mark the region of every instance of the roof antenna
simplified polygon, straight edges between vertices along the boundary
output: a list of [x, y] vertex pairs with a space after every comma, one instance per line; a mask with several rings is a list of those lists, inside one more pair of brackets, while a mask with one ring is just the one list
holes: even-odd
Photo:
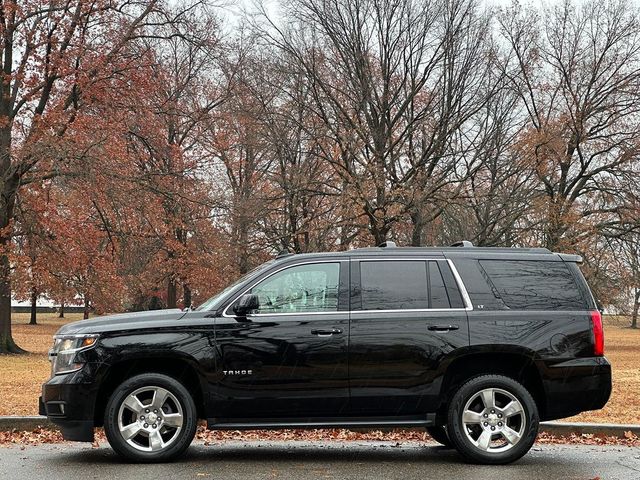
[[454, 243], [449, 246], [454, 247], [472, 247], [474, 246], [471, 241], [463, 240]]
[[397, 247], [397, 245], [396, 243], [392, 241], [386, 240], [386, 241], [378, 245], [378, 247], [383, 248], [393, 248]]
[[293, 254], [286, 248], [282, 250], [277, 253], [276, 258], [280, 258], [288, 256]]

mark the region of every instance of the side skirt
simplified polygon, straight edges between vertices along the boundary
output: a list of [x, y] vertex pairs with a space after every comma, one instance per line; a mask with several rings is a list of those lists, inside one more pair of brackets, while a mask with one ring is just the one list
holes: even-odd
[[425, 415], [417, 416], [385, 417], [334, 417], [286, 418], [245, 419], [233, 418], [207, 418], [207, 427], [211, 430], [238, 430], [261, 429], [285, 429], [289, 428], [296, 429], [337, 428], [368, 428], [379, 427], [383, 428], [406, 427], [426, 427], [435, 425], [436, 413], [430, 413]]

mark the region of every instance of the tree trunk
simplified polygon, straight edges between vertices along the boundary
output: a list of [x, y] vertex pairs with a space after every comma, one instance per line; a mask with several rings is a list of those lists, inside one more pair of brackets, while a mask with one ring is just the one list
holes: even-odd
[[247, 274], [250, 269], [249, 266], [249, 247], [248, 243], [249, 233], [249, 224], [245, 217], [241, 217], [238, 222], [238, 229], [237, 250], [236, 250], [238, 262], [238, 270], [241, 275]]
[[639, 314], [640, 308], [640, 288], [635, 288], [634, 297], [634, 303], [632, 316], [631, 323], [630, 327], [635, 329], [638, 328], [637, 322]]
[[87, 296], [85, 296], [84, 300], [84, 304], [83, 319], [87, 319], [89, 318], [90, 308], [90, 304], [89, 300]]
[[8, 120], [10, 112], [6, 110], [8, 96], [10, 92], [10, 81], [5, 81], [2, 85], [2, 101], [0, 101], [0, 117], [6, 124], [0, 125], [0, 233], [0, 249], [2, 253], [0, 257], [0, 353], [25, 353], [25, 351], [17, 346], [12, 338], [11, 319], [11, 270], [10, 263], [7, 253], [10, 248], [12, 235], [10, 228], [14, 210], [16, 196], [20, 178], [16, 175], [11, 173], [11, 125]]
[[[7, 255], [0, 255], [0, 353], [25, 353], [25, 351], [16, 345], [12, 337], [11, 320], [11, 296], [10, 273], [10, 263]], [[5, 236], [0, 239], [0, 244], [3, 248], [9, 241]]]
[[59, 313], [58, 318], [65, 318], [65, 314], [64, 307], [65, 307], [64, 302], [62, 302], [59, 309]]
[[376, 216], [375, 211], [365, 206], [364, 210], [367, 215], [369, 219], [369, 226], [368, 228], [370, 233], [374, 239], [375, 246], [381, 245], [383, 243], [387, 240], [387, 236], [390, 230], [390, 226], [384, 219], [380, 219]]
[[167, 308], [177, 308], [177, 288], [175, 280], [171, 277], [168, 282], [167, 289]]
[[31, 292], [31, 303], [30, 320], [29, 325], [37, 325], [37, 302], [38, 296], [36, 288], [34, 287]]
[[412, 233], [411, 246], [417, 247], [422, 246], [422, 238], [424, 227], [424, 223], [422, 213], [419, 208], [415, 208], [410, 214], [412, 225]]
[[183, 285], [183, 292], [184, 308], [188, 310], [191, 306], [192, 302], [192, 296], [191, 291], [189, 287], [185, 282]]
[[567, 227], [562, 218], [559, 205], [557, 205], [558, 199], [552, 200], [548, 208], [549, 210], [547, 215], [546, 234], [545, 244], [544, 246], [552, 251], [561, 251], [563, 240], [563, 235], [567, 228]]

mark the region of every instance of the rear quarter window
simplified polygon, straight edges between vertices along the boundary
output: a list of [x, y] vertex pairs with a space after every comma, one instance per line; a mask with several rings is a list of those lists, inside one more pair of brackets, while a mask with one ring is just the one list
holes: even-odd
[[573, 275], [564, 262], [541, 261], [499, 260], [481, 260], [479, 263], [505, 305], [510, 309], [525, 310], [580, 310], [589, 309]]

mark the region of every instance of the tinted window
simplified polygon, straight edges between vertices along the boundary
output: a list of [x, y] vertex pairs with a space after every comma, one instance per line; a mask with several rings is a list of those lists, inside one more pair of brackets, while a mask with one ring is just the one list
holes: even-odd
[[261, 307], [254, 313], [285, 313], [338, 311], [338, 294], [340, 263], [319, 263], [295, 266], [281, 271], [267, 278], [252, 289], [251, 293], [258, 295]]
[[457, 258], [454, 261], [455, 266], [463, 281], [472, 304], [475, 309], [484, 310], [503, 310], [508, 308], [504, 303], [500, 297], [497, 290], [490, 282], [487, 274], [480, 266], [479, 262], [474, 259]]
[[587, 308], [572, 274], [563, 262], [535, 261], [505, 261], [481, 260], [480, 263], [499, 295], [507, 306], [512, 309], [537, 310], [579, 310]]
[[426, 262], [422, 261], [365, 261], [360, 263], [362, 310], [369, 310], [424, 309], [428, 308], [427, 283], [427, 273]]
[[438, 266], [443, 277], [446, 288], [449, 301], [452, 308], [464, 308], [465, 306], [460, 289], [449, 265], [447, 262], [438, 262]]
[[431, 301], [430, 308], [449, 308], [450, 304], [441, 271], [438, 264], [440, 262], [430, 261], [429, 264], [429, 282]]

